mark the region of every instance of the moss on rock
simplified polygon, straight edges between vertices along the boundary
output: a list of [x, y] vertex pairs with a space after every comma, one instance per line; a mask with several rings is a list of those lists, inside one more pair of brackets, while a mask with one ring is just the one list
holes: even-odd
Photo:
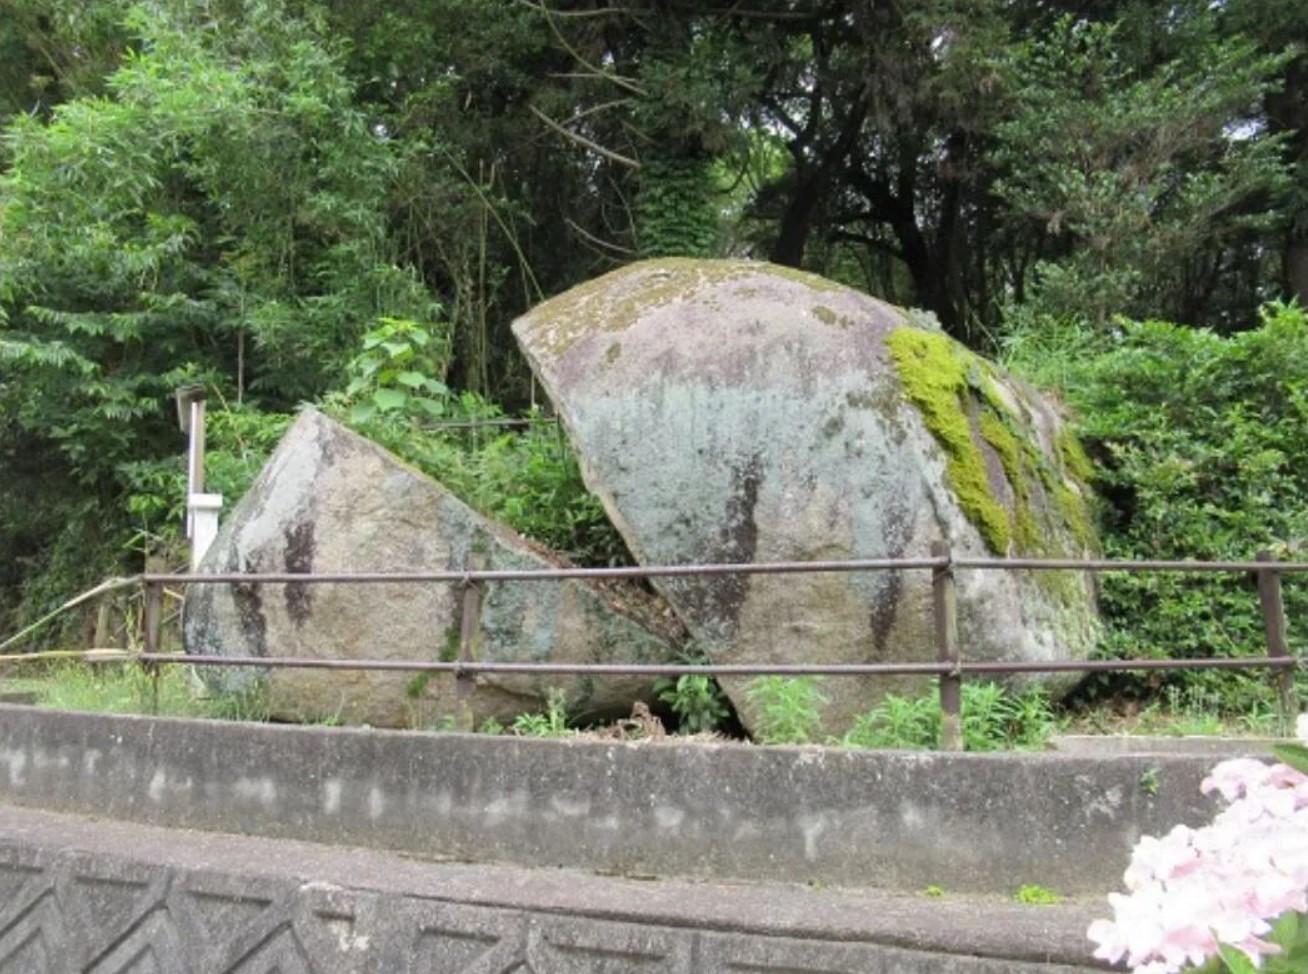
[[[1058, 538], [1070, 536], [1083, 551], [1097, 548], [1084, 482], [1091, 472], [1090, 463], [1071, 432], [1065, 428], [1058, 433], [1055, 458], [1043, 455], [1030, 421], [1018, 415], [997, 390], [994, 367], [938, 331], [902, 326], [888, 335], [887, 344], [908, 397], [920, 411], [930, 432], [946, 453], [946, 478], [962, 509], [994, 553], [1034, 556], [1067, 554]], [[996, 491], [983, 446], [990, 447], [1012, 494], [1007, 504]], [[1036, 496], [1037, 484], [1047, 501], [1041, 506]]]
[[1013, 534], [1012, 518], [992, 490], [984, 456], [974, 437], [972, 415], [975, 405], [968, 373], [979, 360], [958, 348], [945, 335], [903, 326], [891, 332], [886, 341], [908, 397], [919, 409], [929, 430], [946, 453], [947, 480], [965, 514], [977, 528], [993, 552], [1007, 553]]

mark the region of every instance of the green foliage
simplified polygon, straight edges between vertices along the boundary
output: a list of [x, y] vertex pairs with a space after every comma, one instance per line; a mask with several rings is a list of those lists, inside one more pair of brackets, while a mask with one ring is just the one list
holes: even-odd
[[1055, 905], [1062, 902], [1063, 898], [1060, 894], [1038, 885], [1027, 884], [1020, 887], [1014, 895], [1014, 899], [1020, 903], [1036, 905]]
[[1148, 768], [1141, 772], [1139, 779], [1139, 785], [1142, 793], [1151, 798], [1157, 796], [1159, 789], [1159, 772], [1157, 768]]
[[[135, 44], [120, 60], [105, 50], [88, 52], [85, 63], [115, 64], [108, 76], [48, 112], [14, 116], [4, 132], [0, 195], [0, 451], [7, 473], [0, 497], [0, 547], [23, 561], [18, 591], [1, 572], [0, 614], [17, 620], [36, 613], [51, 589], [61, 602], [81, 585], [80, 574], [61, 570], [52, 556], [61, 536], [100, 543], [82, 546], [81, 563], [106, 574], [138, 565], [139, 537], [168, 535], [181, 494], [172, 391], [179, 381], [199, 381], [247, 409], [283, 410], [334, 385], [365, 323], [380, 315], [425, 319], [432, 304], [410, 273], [394, 264], [385, 213], [393, 151], [353, 104], [353, 89], [320, 21], [292, 16], [275, 3], [242, 0], [224, 12], [163, 0], [144, 4], [95, 5], [79, 28], [61, 2], [49, 29], [101, 33], [101, 18], [110, 14]], [[228, 457], [219, 428], [210, 486], [238, 493], [250, 452], [239, 444]]]
[[362, 336], [362, 352], [349, 363], [350, 380], [344, 394], [353, 401], [349, 416], [355, 424], [363, 424], [379, 413], [402, 413], [412, 417], [439, 419], [448, 412], [449, 389], [442, 380], [449, 365], [448, 339], [412, 320], [381, 318], [377, 327]]
[[680, 734], [714, 733], [731, 713], [722, 692], [712, 676], [686, 673], [679, 676], [676, 680], [662, 679], [655, 683], [654, 688], [658, 699], [669, 705], [678, 720]]
[[712, 169], [707, 159], [656, 159], [645, 162], [640, 175], [640, 190], [636, 199], [638, 247], [640, 256], [646, 258], [669, 257], [716, 257], [719, 217]]
[[[964, 744], [968, 751], [993, 751], [1043, 748], [1056, 725], [1052, 707], [1047, 693], [1037, 687], [1014, 693], [992, 682], [967, 681], [962, 684], [962, 709]], [[934, 691], [915, 697], [888, 694], [879, 705], [857, 719], [854, 725], [839, 742], [842, 746], [872, 749], [932, 749], [940, 747], [941, 719], [938, 695]]]
[[260, 692], [212, 695], [197, 693], [183, 666], [165, 664], [152, 676], [144, 667], [128, 663], [98, 663], [72, 662], [49, 667], [30, 683], [37, 694], [37, 705], [59, 709], [103, 713], [124, 713], [265, 722], [268, 718], [267, 702]]
[[753, 723], [755, 739], [764, 744], [805, 744], [812, 743], [821, 723], [820, 707], [828, 701], [818, 688], [819, 679], [815, 677], [787, 677], [776, 675], [756, 677], [748, 686], [745, 696], [756, 709]]
[[1273, 755], [1281, 762], [1303, 774], [1308, 775], [1308, 748], [1302, 744], [1278, 744], [1271, 747]]
[[857, 718], [854, 725], [840, 741], [841, 746], [866, 749], [933, 749], [939, 745], [941, 715], [936, 694], [925, 694], [914, 698], [889, 693], [879, 705]]
[[1053, 713], [1047, 693], [1036, 687], [1017, 693], [1007, 691], [1000, 685], [987, 682], [966, 682], [962, 689], [962, 719], [965, 749], [972, 751], [993, 751], [1011, 749], [1038, 749], [1044, 746], [1054, 727]]
[[[1099, 463], [1096, 489], [1106, 503], [1103, 542], [1110, 558], [1248, 560], [1261, 548], [1292, 557], [1308, 538], [1308, 328], [1302, 308], [1271, 304], [1257, 328], [1228, 337], [1155, 321], [1121, 322], [1100, 353], [1065, 362], [1065, 394], [1079, 414], [1082, 440]], [[1265, 655], [1266, 646], [1262, 620], [1252, 580], [1236, 574], [1143, 573], [1102, 575], [1101, 604], [1108, 626], [1103, 655], [1124, 658], [1182, 658]], [[1088, 681], [1089, 694], [1119, 691], [1150, 696], [1167, 684], [1210, 694], [1218, 711], [1245, 713], [1268, 704], [1272, 684], [1266, 674], [1207, 672], [1180, 675], [1096, 677]], [[1294, 577], [1284, 579], [1284, 597], [1293, 642], [1299, 621], [1308, 615], [1308, 592]]]
[[1046, 313], [1080, 316], [1103, 328], [1116, 313], [1157, 314], [1183, 308], [1194, 262], [1244, 236], [1268, 230], [1276, 220], [1264, 201], [1280, 198], [1289, 185], [1278, 139], [1266, 137], [1250, 113], [1273, 85], [1286, 58], [1262, 51], [1245, 36], [1223, 33], [1216, 12], [1182, 8], [1149, 47], [1137, 47], [1136, 24], [1094, 20], [1071, 14], [1005, 51], [1000, 67], [1014, 85], [1012, 117], [996, 126], [991, 158], [1001, 174], [994, 188], [1008, 208], [1007, 219], [1043, 230], [1046, 240], [1029, 300]]
[[556, 738], [573, 736], [576, 732], [569, 728], [566, 704], [566, 694], [561, 689], [553, 688], [548, 693], [545, 713], [526, 713], [518, 715], [510, 727], [511, 732], [516, 735], [540, 738]]
[[575, 456], [557, 426], [533, 413], [521, 433], [494, 425], [506, 417], [497, 406], [470, 392], [455, 396], [441, 381], [449, 348], [438, 333], [412, 321], [384, 320], [363, 338], [363, 351], [349, 363], [347, 389], [324, 399], [326, 409], [433, 477], [475, 509], [581, 565], [629, 564], [630, 556], [599, 501], [586, 488]]

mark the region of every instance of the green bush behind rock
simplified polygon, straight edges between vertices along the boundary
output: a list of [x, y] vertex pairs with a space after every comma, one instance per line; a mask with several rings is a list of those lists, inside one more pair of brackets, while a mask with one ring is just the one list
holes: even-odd
[[[1095, 464], [1093, 484], [1102, 502], [1101, 533], [1107, 557], [1125, 559], [1251, 560], [1263, 548], [1285, 559], [1303, 560], [1308, 548], [1308, 322], [1301, 307], [1267, 305], [1257, 328], [1228, 335], [1156, 321], [1118, 321], [1111, 333], [1095, 332], [1074, 322], [1042, 322], [1013, 336], [1008, 364], [1037, 381], [1053, 379], [1076, 414], [1078, 432]], [[1179, 658], [1259, 656], [1267, 653], [1264, 629], [1253, 582], [1243, 574], [1104, 574], [1101, 604], [1107, 622], [1101, 656]], [[1171, 675], [1097, 677], [1087, 682], [1088, 695], [1149, 695], [1164, 683], [1202, 692], [1224, 709], [1246, 712], [1268, 703], [1273, 683], [1265, 671], [1208, 672]], [[1302, 644], [1308, 589], [1294, 576], [1283, 577], [1291, 644]]]

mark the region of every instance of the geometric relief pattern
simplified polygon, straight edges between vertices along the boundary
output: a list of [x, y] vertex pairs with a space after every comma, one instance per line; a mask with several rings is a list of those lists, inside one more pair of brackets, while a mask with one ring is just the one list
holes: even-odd
[[734, 933], [452, 902], [276, 878], [240, 876], [211, 869], [184, 870], [103, 856], [45, 852], [0, 843], [0, 974], [422, 974], [989, 974], [1040, 970], [1041, 974], [1085, 974], [1086, 969], [929, 953], [878, 946]]

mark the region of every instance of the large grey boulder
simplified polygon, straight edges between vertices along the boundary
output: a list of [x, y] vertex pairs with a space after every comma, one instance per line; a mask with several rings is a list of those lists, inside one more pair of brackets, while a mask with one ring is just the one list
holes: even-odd
[[[297, 573], [463, 571], [470, 568], [538, 570], [558, 564], [515, 533], [478, 515], [436, 482], [316, 411], [305, 411], [288, 432], [253, 486], [232, 512], [200, 566], [200, 572]], [[453, 660], [459, 655], [464, 597], [457, 583], [192, 585], [185, 601], [184, 646], [190, 654], [332, 659]], [[503, 723], [538, 707], [552, 687], [565, 690], [570, 712], [598, 716], [629, 713], [634, 699], [651, 699], [649, 678], [483, 675], [461, 689], [448, 673], [428, 678], [410, 672], [271, 669], [265, 679], [274, 717], [302, 721], [327, 720], [383, 726], [426, 726], [452, 717], [461, 727], [493, 718]], [[658, 601], [623, 586], [599, 586], [571, 581], [487, 582], [478, 607], [472, 658], [489, 661], [594, 662], [669, 662], [675, 657], [674, 629], [659, 623]], [[222, 689], [239, 690], [264, 677], [256, 668], [204, 668], [203, 676]]]
[[[933, 540], [947, 539], [956, 555], [1083, 555], [1096, 549], [1083, 488], [1072, 469], [1081, 456], [1053, 408], [1036, 394], [909, 313], [812, 275], [754, 262], [667, 260], [634, 264], [548, 301], [515, 322], [512, 330], [570, 432], [589, 488], [599, 496], [639, 563], [651, 564], [905, 558], [928, 556]], [[711, 659], [723, 663], [920, 661], [934, 659], [929, 571], [659, 578], [654, 582]], [[971, 571], [958, 573], [961, 651], [967, 660], [1063, 660], [1087, 657], [1097, 631], [1093, 581], [1087, 575]], [[887, 690], [918, 689], [923, 681], [840, 678], [824, 681], [826, 729], [839, 732]], [[755, 713], [739, 679], [723, 683], [748, 726]]]

